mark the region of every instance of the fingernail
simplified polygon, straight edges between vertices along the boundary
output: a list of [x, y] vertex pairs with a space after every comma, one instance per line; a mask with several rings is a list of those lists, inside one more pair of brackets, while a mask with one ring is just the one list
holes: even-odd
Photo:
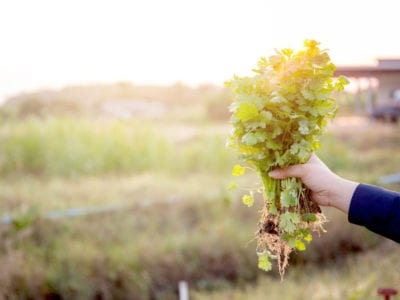
[[268, 174], [270, 177], [275, 177], [279, 175], [279, 171], [275, 170], [270, 171]]

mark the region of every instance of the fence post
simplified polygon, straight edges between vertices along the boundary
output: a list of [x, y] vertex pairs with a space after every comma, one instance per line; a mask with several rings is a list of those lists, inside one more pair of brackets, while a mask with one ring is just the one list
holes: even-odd
[[185, 281], [180, 281], [178, 286], [179, 288], [179, 300], [189, 300], [189, 292], [188, 283]]

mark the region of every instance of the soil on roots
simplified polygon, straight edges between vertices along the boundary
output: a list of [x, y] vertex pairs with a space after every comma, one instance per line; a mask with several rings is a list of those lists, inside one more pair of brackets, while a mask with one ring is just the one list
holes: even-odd
[[[289, 256], [293, 249], [282, 237], [282, 230], [279, 228], [280, 214], [273, 215], [269, 211], [268, 205], [266, 202], [261, 211], [261, 215], [258, 224], [258, 229], [256, 233], [257, 245], [257, 251], [262, 252], [266, 250], [270, 251], [272, 255], [276, 257], [278, 270], [279, 273], [282, 279], [286, 268], [289, 264]], [[297, 226], [301, 228], [305, 228], [310, 227], [313, 232], [319, 232], [323, 229], [322, 224], [326, 222], [326, 218], [322, 213], [319, 205], [310, 199], [311, 198], [306, 196], [304, 197], [300, 197], [300, 214], [307, 213], [314, 213], [316, 218], [315, 222], [311, 222], [301, 221]]]

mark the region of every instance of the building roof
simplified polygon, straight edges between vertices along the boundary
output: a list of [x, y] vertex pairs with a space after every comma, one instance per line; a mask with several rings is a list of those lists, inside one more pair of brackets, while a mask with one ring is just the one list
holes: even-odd
[[383, 59], [378, 59], [376, 65], [362, 66], [337, 66], [335, 73], [335, 75], [356, 76], [373, 76], [381, 74], [396, 74], [396, 73], [400, 74], [400, 58], [387, 58]]

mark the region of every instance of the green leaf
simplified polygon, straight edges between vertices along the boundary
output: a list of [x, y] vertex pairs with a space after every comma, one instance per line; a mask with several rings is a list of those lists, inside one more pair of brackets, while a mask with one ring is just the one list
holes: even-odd
[[345, 76], [342, 75], [338, 77], [338, 81], [343, 84], [346, 85], [350, 83], [350, 80]]
[[300, 218], [298, 214], [296, 213], [288, 212], [284, 212], [286, 213], [281, 214], [280, 218], [279, 227], [285, 232], [289, 233], [293, 233], [296, 229], [296, 223], [297, 225], [300, 221]]
[[310, 151], [306, 148], [301, 148], [298, 154], [300, 164], [301, 163], [305, 163], [308, 159], [310, 155]]
[[290, 58], [292, 55], [294, 51], [292, 51], [294, 50], [289, 48], [285, 48], [281, 50], [282, 54], [283, 54], [287, 57]]
[[302, 91], [301, 89], [301, 93], [304, 98], [308, 100], [314, 100], [315, 98], [314, 94], [308, 90], [307, 89], [303, 89]]
[[282, 57], [279, 55], [273, 55], [269, 57], [269, 62], [272, 66], [276, 66], [279, 65], [282, 61]]
[[265, 121], [267, 123], [268, 123], [272, 120], [273, 116], [271, 112], [269, 111], [262, 111], [260, 114], [264, 122]]
[[265, 132], [261, 131], [262, 130], [258, 130], [254, 132], [249, 132], [244, 135], [243, 136], [241, 140], [245, 145], [252, 146], [258, 143], [263, 142], [266, 140], [266, 136]]
[[289, 247], [291, 248], [295, 248], [296, 242], [296, 237], [294, 235], [286, 233], [283, 233], [282, 236], [283, 239], [287, 242]]
[[317, 219], [315, 215], [316, 214], [310, 213], [303, 213], [301, 217], [303, 221], [310, 222], [315, 222]]
[[295, 247], [297, 250], [301, 251], [305, 251], [306, 249], [306, 247], [304, 243], [300, 240], [296, 240]]
[[254, 133], [250, 132], [248, 133], [247, 133], [242, 137], [241, 142], [245, 144], [245, 145], [252, 146], [258, 143], [258, 140]]
[[326, 115], [333, 110], [333, 108], [329, 102], [325, 101], [315, 101], [319, 103], [309, 112], [312, 114], [316, 116], [324, 116]]
[[343, 76], [339, 76], [336, 83], [335, 88], [340, 91], [344, 89], [344, 85], [346, 85], [350, 83], [349, 79], [347, 77]]
[[287, 101], [283, 96], [279, 94], [275, 94], [274, 97], [273, 95], [270, 101], [273, 103], [275, 103], [279, 104], [287, 102]]
[[306, 120], [300, 120], [299, 123], [299, 131], [302, 135], [306, 135], [310, 133], [310, 131], [308, 127], [308, 121]]
[[278, 136], [283, 133], [283, 129], [281, 127], [275, 126], [274, 128], [271, 136], [273, 137], [271, 138], [276, 138]]
[[315, 141], [315, 139], [312, 143], [312, 149], [315, 150], [319, 149], [321, 146], [320, 142], [319, 141]]
[[259, 113], [257, 108], [255, 104], [249, 103], [243, 103], [239, 105], [236, 110], [235, 115], [238, 119], [244, 122], [246, 122], [250, 120], [255, 119], [259, 117]]
[[234, 182], [230, 182], [227, 188], [229, 191], [235, 190], [237, 188], [237, 184]]
[[282, 149], [282, 144], [279, 143], [273, 140], [267, 140], [265, 144], [267, 148], [271, 149], [272, 150], [278, 150]]
[[269, 271], [272, 269], [272, 265], [269, 259], [269, 255], [268, 255], [267, 251], [262, 252], [264, 253], [258, 253], [258, 267], [263, 270], [265, 271]]
[[294, 155], [298, 155], [297, 154], [300, 150], [301, 149], [301, 145], [299, 143], [295, 143], [291, 145], [290, 149], [290, 153]]
[[260, 57], [259, 61], [258, 62], [258, 66], [260, 69], [264, 69], [268, 67], [269, 63], [267, 59], [264, 57]]
[[262, 121], [250, 121], [245, 124], [245, 127], [247, 131], [251, 131], [256, 129], [259, 128], [266, 128], [267, 124], [265, 121], [261, 120]]
[[267, 138], [266, 134], [262, 131], [256, 131], [255, 134], [255, 136], [258, 142], [264, 142]]
[[253, 206], [254, 202], [254, 199], [252, 194], [247, 194], [242, 197], [242, 201], [245, 205], [249, 207]]
[[311, 242], [313, 238], [311, 234], [309, 232], [304, 238], [305, 241], [310, 242]]
[[288, 207], [297, 205], [297, 197], [296, 190], [294, 190], [290, 188], [286, 188], [286, 189], [282, 191], [280, 197], [281, 205], [284, 207]]
[[327, 100], [329, 97], [330, 91], [329, 91], [325, 89], [322, 89], [315, 92], [315, 98], [318, 100]]
[[235, 176], [240, 176], [244, 174], [245, 172], [245, 167], [242, 166], [238, 164], [234, 165], [234, 166], [232, 170], [232, 175]]

